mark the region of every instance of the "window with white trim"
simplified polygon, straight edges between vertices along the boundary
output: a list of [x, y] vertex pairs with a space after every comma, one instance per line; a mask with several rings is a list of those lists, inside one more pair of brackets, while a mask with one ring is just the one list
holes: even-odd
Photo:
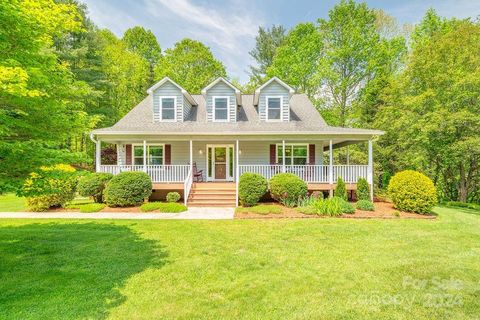
[[[164, 165], [164, 145], [147, 145], [147, 165]], [[134, 145], [132, 151], [133, 155], [132, 156], [134, 165], [144, 165], [143, 152], [143, 145]]]
[[281, 114], [282, 108], [281, 103], [282, 105], [282, 97], [266, 97], [266, 104], [267, 120], [270, 121], [281, 121], [282, 119]]
[[160, 119], [163, 121], [175, 121], [176, 119], [176, 97], [160, 97]]
[[214, 121], [229, 121], [229, 112], [228, 107], [229, 101], [229, 97], [213, 97], [213, 117]]
[[[309, 151], [308, 148], [308, 144], [285, 144], [285, 165], [306, 165], [308, 162], [308, 156]], [[283, 148], [282, 144], [277, 144], [277, 163], [283, 164]]]

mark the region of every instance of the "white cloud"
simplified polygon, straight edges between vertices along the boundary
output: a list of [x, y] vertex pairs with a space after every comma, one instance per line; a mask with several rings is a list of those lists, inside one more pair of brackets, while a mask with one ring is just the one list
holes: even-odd
[[219, 59], [226, 64], [227, 68], [232, 76], [238, 77], [242, 80], [246, 80], [245, 70], [250, 62], [248, 51], [253, 47], [255, 35], [257, 34], [258, 26], [263, 24], [263, 20], [259, 12], [256, 12], [252, 6], [246, 7], [246, 2], [236, 1], [223, 3], [221, 7], [212, 5], [208, 7], [195, 4], [190, 0], [177, 0], [173, 1], [165, 0], [146, 0], [146, 12], [148, 12], [164, 22], [173, 23], [178, 27], [179, 33], [183, 37], [187, 36], [203, 42], [207, 45], [210, 46]]

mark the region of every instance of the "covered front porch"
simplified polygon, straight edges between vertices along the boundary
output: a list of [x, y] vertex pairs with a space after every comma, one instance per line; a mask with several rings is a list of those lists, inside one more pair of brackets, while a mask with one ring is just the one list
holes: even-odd
[[[124, 138], [113, 141], [109, 138], [102, 141], [115, 144], [117, 148], [117, 164], [101, 164], [101, 140], [92, 138], [96, 144], [96, 171], [117, 174], [124, 171], [142, 171], [147, 173], [152, 180], [155, 189], [164, 189], [181, 190], [186, 203], [194, 182], [232, 182], [238, 184], [238, 177], [247, 172], [260, 174], [267, 179], [278, 173], [286, 172], [295, 174], [308, 183], [311, 190], [332, 191], [339, 176], [347, 183], [347, 189], [355, 189], [358, 178], [365, 178], [372, 186], [373, 177], [372, 139], [336, 137], [324, 138], [300, 137], [236, 137], [236, 139], [219, 139], [219, 137], [200, 137], [185, 139], [174, 137], [159, 139], [158, 137]], [[347, 157], [347, 163], [334, 163], [334, 150], [356, 143], [368, 143], [368, 164], [350, 164]]]

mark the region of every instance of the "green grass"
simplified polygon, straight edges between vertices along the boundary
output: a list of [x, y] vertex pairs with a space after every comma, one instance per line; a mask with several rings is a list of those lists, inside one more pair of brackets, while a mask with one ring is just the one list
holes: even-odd
[[21, 197], [17, 197], [16, 195], [11, 193], [6, 193], [8, 194], [4, 194], [0, 195], [0, 212], [16, 212], [27, 211], [26, 203], [25, 198]]
[[92, 203], [88, 204], [80, 205], [80, 212], [85, 213], [99, 212], [100, 211], [106, 207], [106, 205], [102, 203]]
[[157, 210], [164, 213], [177, 213], [187, 211], [187, 207], [182, 204], [173, 202], [148, 202], [150, 203], [145, 203], [141, 205], [140, 209], [144, 212], [148, 212]]
[[465, 209], [437, 208], [438, 217], [434, 220], [382, 219], [363, 220], [330, 218], [324, 219], [279, 219], [218, 221], [138, 220], [22, 220], [8, 219], [0, 220], [0, 319], [267, 319], [477, 319], [480, 312], [480, 216]]
[[282, 213], [282, 209], [280, 206], [272, 205], [265, 205], [261, 204], [256, 206], [248, 207], [237, 207], [236, 210], [237, 213], [253, 213], [262, 215], [273, 214], [278, 214]]
[[82, 206], [90, 204], [94, 204], [94, 203], [93, 199], [89, 198], [79, 197], [73, 200], [65, 206], [65, 208], [70, 209], [81, 209]]

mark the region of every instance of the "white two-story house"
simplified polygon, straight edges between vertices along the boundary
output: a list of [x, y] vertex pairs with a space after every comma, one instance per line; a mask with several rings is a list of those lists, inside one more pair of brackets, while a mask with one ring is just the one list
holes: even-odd
[[[305, 94], [297, 94], [289, 85], [274, 77], [255, 90], [255, 94], [243, 94], [226, 79], [218, 78], [202, 90], [200, 95], [191, 94], [169, 78], [164, 78], [149, 89], [147, 97], [112, 127], [94, 130], [90, 136], [96, 144], [96, 171], [116, 174], [123, 171], [145, 171], [151, 177], [154, 188], [153, 197], [161, 198], [169, 191], [179, 191], [188, 205], [207, 205], [234, 206], [238, 204], [238, 177], [245, 172], [259, 173], [269, 179], [276, 173], [289, 172], [296, 174], [307, 182], [310, 190], [332, 191], [338, 176], [346, 181], [348, 189], [354, 189], [359, 178], [364, 177], [372, 185], [373, 177], [372, 141], [384, 132], [375, 130], [345, 128], [328, 126]], [[368, 143], [369, 156], [368, 163], [357, 165], [333, 163], [333, 150], [357, 143]], [[117, 145], [117, 165], [102, 165], [100, 156], [101, 142]]]

